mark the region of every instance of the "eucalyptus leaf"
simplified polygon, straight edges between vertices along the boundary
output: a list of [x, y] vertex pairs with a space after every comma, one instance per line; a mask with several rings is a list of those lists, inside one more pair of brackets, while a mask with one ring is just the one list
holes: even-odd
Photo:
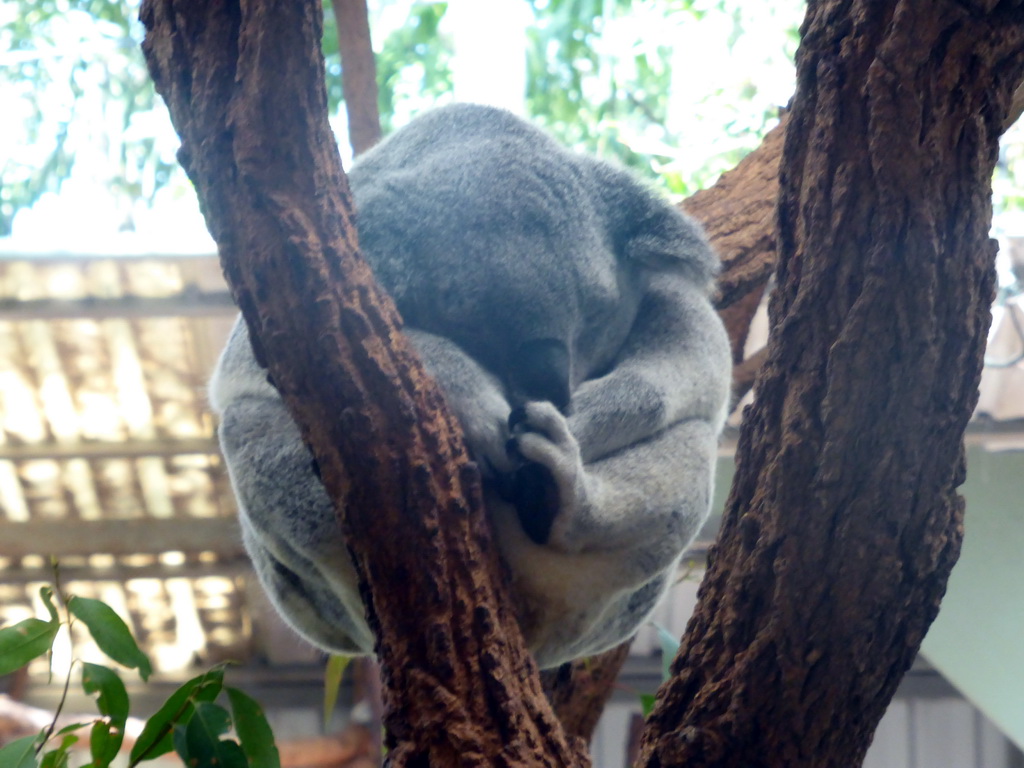
[[218, 696], [223, 686], [223, 668], [217, 667], [186, 682], [173, 693], [159, 710], [146, 723], [130, 754], [130, 766], [134, 766], [144, 760], [149, 760], [169, 752], [175, 748], [172, 735], [173, 728], [179, 724], [186, 725], [191, 718], [197, 702], [212, 701]]
[[230, 687], [225, 688], [231, 704], [234, 725], [243, 751], [251, 768], [280, 768], [280, 758], [272, 730], [262, 708], [258, 702], [240, 690]]
[[657, 697], [653, 694], [639, 694], [643, 718], [647, 718], [653, 709]]
[[101, 714], [111, 717], [111, 723], [119, 728], [123, 728], [129, 713], [129, 698], [125, 687], [119, 676], [112, 670], [104, 666], [87, 662], [83, 663], [82, 680], [83, 689], [88, 694], [99, 693], [97, 705]]
[[213, 702], [200, 702], [195, 705], [195, 711], [193, 716], [185, 727], [185, 751], [178, 753], [190, 768], [247, 768], [247, 761], [244, 752], [236, 742], [219, 738], [231, 729], [231, 721], [228, 711]]
[[11, 742], [0, 749], [0, 768], [35, 768], [37, 764], [35, 749], [39, 734], [23, 737]]
[[97, 704], [100, 713], [110, 718], [109, 722], [103, 721], [97, 722], [93, 727], [90, 745], [94, 768], [104, 768], [117, 756], [123, 740], [125, 724], [129, 713], [129, 698], [123, 682], [114, 671], [104, 666], [88, 663], [83, 663], [82, 684], [86, 694], [99, 693]]
[[71, 746], [79, 740], [78, 736], [69, 734], [63, 738], [59, 747], [43, 754], [43, 758], [40, 764], [41, 768], [66, 768], [69, 761], [69, 750]]
[[40, 588], [40, 597], [47, 609], [53, 622], [59, 622], [58, 612], [53, 600], [54, 594], [53, 588], [49, 586], [44, 586]]
[[175, 724], [173, 730], [172, 739], [174, 750], [186, 765], [191, 765], [187, 740], [187, 735], [186, 726], [181, 724]]
[[6, 675], [22, 667], [32, 660], [49, 652], [61, 624], [55, 621], [43, 621], [32, 617], [0, 630], [0, 675]]
[[97, 720], [93, 725], [90, 734], [90, 750], [92, 761], [90, 768], [104, 768], [109, 765], [119, 748], [121, 740], [120, 735], [112, 733], [111, 722], [104, 720]]
[[352, 660], [350, 656], [332, 654], [329, 658], [326, 667], [324, 685], [324, 725], [325, 731], [329, 726], [337, 700], [343, 675]]
[[112, 659], [129, 668], [137, 668], [143, 680], [148, 680], [152, 670], [149, 659], [139, 648], [124, 621], [107, 605], [101, 601], [89, 598], [71, 597], [67, 603], [70, 613], [83, 622], [101, 650]]
[[93, 720], [88, 722], [82, 722], [69, 724], [63, 727], [56, 732], [56, 735], [62, 735], [93, 725]]

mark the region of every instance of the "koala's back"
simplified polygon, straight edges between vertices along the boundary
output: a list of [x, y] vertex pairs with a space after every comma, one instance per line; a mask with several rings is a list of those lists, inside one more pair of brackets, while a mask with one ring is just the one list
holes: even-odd
[[[565, 151], [546, 135], [511, 114], [483, 106], [446, 107], [418, 118], [361, 158], [350, 172], [361, 250], [405, 319], [405, 333], [444, 393], [483, 472], [487, 507], [498, 547], [510, 570], [516, 612], [528, 643], [542, 667], [601, 650], [632, 635], [671, 582], [680, 556], [707, 514], [719, 431], [723, 423], [731, 370], [728, 340], [707, 297], [717, 262], [698, 226], [622, 169]], [[220, 417], [219, 435], [237, 497], [245, 543], [267, 592], [283, 616], [312, 643], [335, 652], [371, 652], [372, 637], [333, 509], [295, 424], [254, 358], [244, 322], [237, 324], [210, 384], [211, 403]]]
[[540, 130], [502, 110], [473, 105], [453, 105], [421, 116], [359, 159], [350, 174], [362, 250], [380, 282], [392, 296], [407, 324], [450, 338], [502, 378], [522, 364], [523, 346], [549, 339], [566, 347], [575, 384], [610, 363], [609, 351], [620, 345], [632, 321], [641, 290], [640, 273], [616, 255], [614, 239], [595, 193], [589, 161], [563, 148]]

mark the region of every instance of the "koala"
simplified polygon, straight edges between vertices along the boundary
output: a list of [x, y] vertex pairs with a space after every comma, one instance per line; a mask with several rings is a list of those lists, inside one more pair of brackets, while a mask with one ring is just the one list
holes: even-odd
[[[475, 105], [453, 105], [424, 114], [360, 157], [349, 172], [361, 248], [377, 279], [396, 301], [407, 334], [459, 420], [484, 480], [485, 504], [497, 545], [510, 570], [516, 612], [527, 643], [542, 669], [607, 649], [634, 634], [669, 587], [681, 556], [708, 514], [717, 443], [729, 393], [731, 365], [726, 334], [708, 299], [718, 263], [698, 225], [621, 168], [565, 150], [546, 134], [506, 111]], [[310, 454], [274, 387], [254, 359], [244, 321], [237, 321], [210, 383], [211, 403], [220, 420], [219, 437], [239, 506], [244, 541], [266, 590], [282, 616], [308, 641], [333, 653], [369, 653], [374, 648], [352, 564]]]

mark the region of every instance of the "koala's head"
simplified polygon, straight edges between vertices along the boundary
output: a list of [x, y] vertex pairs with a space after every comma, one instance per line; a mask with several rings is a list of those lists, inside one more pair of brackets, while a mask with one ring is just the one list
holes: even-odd
[[[567, 407], [572, 389], [590, 374], [590, 362], [579, 356], [578, 342], [588, 322], [600, 319], [605, 333], [620, 325], [625, 333], [632, 319], [620, 294], [614, 259], [603, 254], [600, 242], [580, 254], [573, 246], [536, 231], [512, 230], [493, 221], [490, 228], [468, 228], [458, 233], [448, 233], [435, 251], [423, 238], [414, 259], [423, 259], [409, 266], [417, 285], [392, 291], [407, 324], [449, 338], [499, 378], [506, 388], [506, 396], [513, 405], [530, 400], [547, 400], [562, 408]], [[622, 322], [615, 321], [615, 314], [623, 315]]]
[[610, 367], [634, 320], [651, 270], [686, 269], [703, 282], [710, 282], [714, 260], [697, 227], [624, 170], [568, 152], [542, 132], [502, 111], [462, 106], [443, 109], [420, 118], [363, 156], [350, 172], [360, 242], [379, 282], [390, 292], [407, 324], [450, 338], [504, 382], [510, 402], [543, 399], [564, 407], [578, 384]]

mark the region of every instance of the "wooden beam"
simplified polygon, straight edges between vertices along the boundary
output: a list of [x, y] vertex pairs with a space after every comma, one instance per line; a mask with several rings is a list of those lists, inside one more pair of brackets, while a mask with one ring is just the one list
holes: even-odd
[[151, 252], [147, 251], [115, 252], [85, 248], [73, 250], [58, 250], [54, 251], [36, 250], [23, 243], [12, 244], [8, 241], [0, 244], [0, 263], [5, 262], [23, 261], [37, 264], [72, 263], [81, 266], [85, 261], [108, 260], [123, 262], [154, 261], [209, 261], [216, 262], [218, 257], [211, 242], [211, 252]]
[[0, 320], [15, 321], [32, 320], [179, 317], [232, 315], [238, 312], [228, 291], [204, 291], [192, 290], [165, 297], [137, 297], [131, 296], [103, 298], [91, 297], [71, 300], [39, 299], [21, 301], [8, 299], [0, 300]]
[[237, 520], [233, 517], [201, 518], [153, 518], [82, 520], [78, 519], [36, 520], [25, 522], [0, 521], [0, 557], [22, 557], [30, 555], [85, 556], [96, 554], [128, 555], [133, 554], [159, 554], [172, 551], [191, 553], [211, 551], [223, 556], [237, 556], [244, 552]]
[[[94, 566], [68, 566], [61, 562], [60, 575], [63, 583], [104, 581], [123, 583], [132, 579], [153, 578], [162, 580], [174, 578], [190, 580], [209, 577], [222, 577], [231, 578], [254, 575], [250, 560], [244, 555], [219, 555], [215, 562], [187, 562], [180, 565], [171, 565], [160, 562], [144, 565], [130, 565], [119, 563], [108, 567]], [[47, 565], [40, 567], [10, 567], [0, 570], [0, 585], [19, 585], [51, 582], [53, 578], [52, 568]]]
[[45, 459], [62, 460], [77, 458], [98, 459], [133, 458], [155, 456], [170, 456], [199, 454], [216, 455], [220, 453], [218, 441], [214, 438], [195, 438], [152, 440], [131, 440], [123, 442], [105, 442], [101, 441], [64, 444], [51, 443], [24, 445], [0, 445], [0, 460], [21, 461]]

